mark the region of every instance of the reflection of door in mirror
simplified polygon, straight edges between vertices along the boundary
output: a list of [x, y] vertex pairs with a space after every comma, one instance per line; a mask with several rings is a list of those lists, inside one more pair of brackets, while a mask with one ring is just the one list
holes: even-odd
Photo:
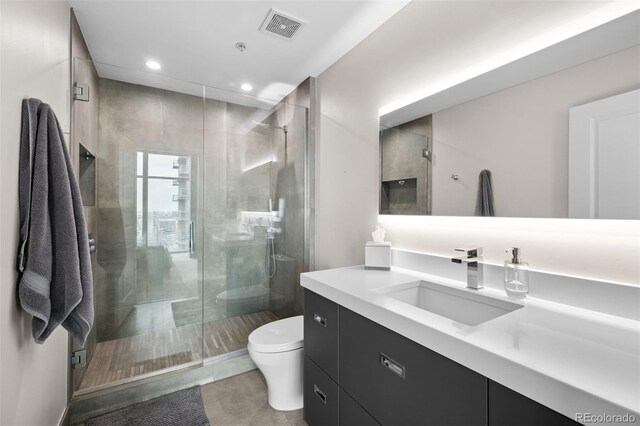
[[569, 218], [627, 219], [640, 219], [640, 89], [572, 108], [570, 113], [569, 180]]
[[431, 163], [432, 117], [429, 115], [397, 126], [380, 130], [381, 181], [380, 204], [380, 214], [388, 214], [419, 215], [431, 214]]

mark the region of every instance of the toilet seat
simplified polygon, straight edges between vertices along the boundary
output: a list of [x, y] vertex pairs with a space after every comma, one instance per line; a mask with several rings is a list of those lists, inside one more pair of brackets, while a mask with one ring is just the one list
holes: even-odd
[[302, 348], [304, 346], [303, 331], [303, 316], [297, 316], [272, 322], [264, 325], [255, 330], [249, 335], [248, 342], [248, 348], [256, 352], [267, 353], [273, 353], [284, 352]]

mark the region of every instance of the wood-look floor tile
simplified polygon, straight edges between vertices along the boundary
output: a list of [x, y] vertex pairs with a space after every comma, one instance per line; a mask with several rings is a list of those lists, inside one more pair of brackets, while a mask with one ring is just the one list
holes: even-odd
[[215, 356], [245, 348], [248, 342], [248, 335], [259, 326], [278, 319], [271, 311], [264, 311], [212, 321], [202, 324], [192, 324], [168, 330], [127, 337], [98, 343], [79, 389], [82, 390], [128, 379], [139, 375], [177, 366], [199, 359]]

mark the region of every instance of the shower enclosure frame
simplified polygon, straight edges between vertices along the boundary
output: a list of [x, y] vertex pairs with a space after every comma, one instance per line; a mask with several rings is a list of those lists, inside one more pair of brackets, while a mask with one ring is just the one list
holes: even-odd
[[[202, 384], [255, 368], [248, 357], [246, 348], [207, 358], [202, 351], [202, 358], [186, 363], [136, 376], [118, 383], [101, 386], [78, 392], [74, 380], [74, 374], [72, 366], [68, 371], [68, 398], [78, 414], [77, 420], [87, 413], [94, 415], [97, 406], [107, 406], [113, 409], [120, 405], [129, 403], [134, 399], [146, 399], [158, 394], [195, 384]], [[315, 78], [310, 78], [295, 90], [306, 84], [308, 90], [308, 105], [289, 104], [304, 109], [305, 128], [303, 145], [304, 151], [304, 201], [303, 254], [302, 271], [308, 271], [314, 268], [313, 254], [314, 250], [314, 204], [315, 132], [316, 125], [315, 96]], [[197, 199], [200, 204], [197, 208], [197, 217], [201, 220], [206, 188], [204, 173], [204, 151], [200, 160], [203, 164], [197, 173], [201, 176], [194, 178], [199, 180]], [[204, 256], [201, 252], [198, 273], [202, 306], [201, 315], [204, 315]], [[204, 237], [203, 223], [197, 223], [196, 240]], [[72, 133], [74, 132], [75, 110], [75, 100], [71, 100]], [[70, 147], [74, 159], [78, 153], [77, 144], [72, 142]], [[69, 356], [76, 349], [73, 341], [69, 337]], [[215, 366], [225, 364], [224, 371], [216, 371]], [[239, 367], [233, 367], [234, 360], [240, 358]], [[157, 152], [161, 154], [185, 155], [173, 152]], [[201, 316], [200, 327], [204, 328], [204, 318]], [[74, 69], [77, 58], [73, 58], [72, 65]], [[280, 103], [288, 103], [287, 97]], [[204, 337], [201, 333], [200, 345]], [[100, 168], [99, 161], [95, 168]], [[72, 78], [76, 74], [73, 69]], [[203, 103], [208, 98], [203, 97]]]

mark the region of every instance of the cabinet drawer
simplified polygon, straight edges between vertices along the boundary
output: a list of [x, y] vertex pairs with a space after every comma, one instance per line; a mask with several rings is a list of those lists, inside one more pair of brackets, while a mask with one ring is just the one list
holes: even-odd
[[340, 411], [339, 415], [340, 421], [340, 426], [379, 426], [379, 423], [342, 389], [340, 389]]
[[304, 327], [305, 353], [336, 382], [338, 381], [338, 370], [339, 310], [337, 304], [308, 290], [305, 290], [304, 301]]
[[486, 425], [487, 378], [363, 317], [340, 307], [340, 386], [382, 425], [456, 425], [465, 426]]
[[559, 426], [575, 426], [580, 424], [571, 419], [545, 406], [493, 381], [489, 380], [489, 393], [488, 398], [489, 404], [489, 426], [510, 426], [514, 425], [525, 426], [544, 426], [548, 425]]
[[310, 358], [305, 356], [304, 365], [304, 419], [309, 426], [333, 426], [339, 424], [339, 401], [340, 395], [338, 385], [315, 364]]

